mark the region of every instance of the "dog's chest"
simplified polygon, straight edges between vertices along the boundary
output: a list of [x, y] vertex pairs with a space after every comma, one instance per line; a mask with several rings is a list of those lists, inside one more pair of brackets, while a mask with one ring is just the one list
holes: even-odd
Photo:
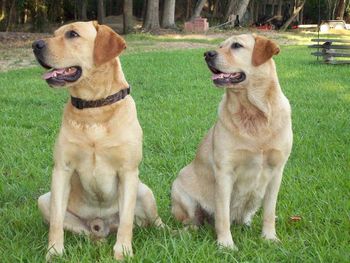
[[107, 202], [111, 200], [116, 199], [118, 182], [117, 177], [117, 169], [110, 162], [105, 156], [109, 151], [102, 153], [93, 149], [89, 150], [91, 151], [86, 151], [83, 158], [81, 158], [77, 166], [76, 170], [80, 180], [83, 189], [87, 198], [91, 199], [91, 201], [103, 202]]
[[233, 173], [235, 177], [235, 185], [241, 192], [259, 190], [264, 187], [271, 178], [272, 174], [271, 172], [279, 166], [283, 161], [283, 155], [281, 151], [270, 149], [272, 150], [260, 151], [236, 150], [233, 156], [232, 162], [233, 168]]
[[258, 209], [265, 194], [268, 183], [272, 180], [275, 173], [283, 161], [283, 156], [281, 152], [276, 150], [272, 150], [256, 152], [253, 152], [245, 150], [240, 150], [235, 152], [235, 157], [233, 161], [233, 173], [235, 178], [233, 188], [231, 202], [231, 218], [238, 222], [242, 222], [246, 220], [248, 216], [253, 214]]
[[74, 147], [73, 158], [75, 165], [75, 169], [80, 180], [80, 183], [84, 191], [85, 198], [88, 198], [90, 202], [108, 202], [117, 199], [117, 187], [118, 181], [117, 179], [118, 167], [122, 166], [121, 161], [115, 153], [118, 149], [116, 141], [114, 137], [108, 135], [106, 128], [97, 125], [94, 127], [89, 127], [80, 138], [85, 138]]

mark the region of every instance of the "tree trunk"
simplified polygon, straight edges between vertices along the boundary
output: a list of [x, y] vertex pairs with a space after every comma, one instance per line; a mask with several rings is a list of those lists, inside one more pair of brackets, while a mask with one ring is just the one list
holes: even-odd
[[88, 20], [87, 19], [87, 0], [82, 0], [81, 3], [81, 17], [80, 19], [84, 21]]
[[164, 3], [162, 20], [161, 24], [163, 28], [175, 28], [175, 4], [176, 0], [165, 0]]
[[146, 17], [147, 10], [148, 0], [144, 0], [143, 2], [142, 13], [141, 18], [142, 16], [142, 21], [145, 21]]
[[280, 29], [281, 31], [285, 31], [292, 22], [298, 15], [300, 11], [301, 11], [304, 6], [305, 2], [305, 0], [301, 1], [301, 2], [298, 7], [296, 5], [293, 12], [293, 13], [290, 18], [286, 21]]
[[254, 0], [250, 1], [250, 4], [248, 8], [250, 11], [249, 24], [253, 24], [254, 23], [255, 11], [255, 6], [256, 4]]
[[225, 16], [225, 22], [228, 19], [231, 14], [235, 14], [234, 13], [237, 8], [238, 2], [237, 0], [229, 0], [227, 6]]
[[272, 1], [271, 15], [271, 17], [274, 16], [275, 10], [275, 1], [276, 0]]
[[133, 29], [133, 1], [131, 0], [124, 0], [123, 11], [123, 33], [125, 34], [130, 33]]
[[283, 0], [279, 0], [278, 3], [277, 15], [281, 20], [282, 18], [282, 10]]
[[256, 3], [255, 10], [254, 23], [256, 23], [258, 21], [259, 17], [260, 5], [260, 1], [257, 1]]
[[105, 19], [105, 13], [104, 4], [104, 0], [98, 0], [98, 15], [97, 17], [99, 24], [103, 24]]
[[220, 1], [215, 1], [213, 11], [213, 17], [216, 17], [214, 18], [218, 17], [218, 14]]
[[230, 0], [228, 8], [225, 16], [225, 20], [226, 20], [232, 15], [234, 15], [236, 17], [238, 14], [239, 21], [242, 21], [242, 19], [247, 10], [250, 0]]
[[192, 5], [192, 1], [190, 0], [185, 1], [187, 2], [186, 9], [186, 20], [187, 20], [191, 17]]
[[11, 6], [9, 11], [7, 24], [6, 31], [7, 32], [11, 31], [12, 30], [14, 25], [16, 21], [16, 16], [15, 18], [16, 10], [16, 0], [12, 0]]
[[5, 19], [6, 13], [6, 0], [2, 0], [1, 10], [0, 17], [0, 21], [3, 21]]
[[74, 3], [74, 20], [79, 20], [80, 18], [80, 10], [78, 10], [79, 2], [79, 0], [75, 0]]
[[[45, 4], [44, 0], [36, 0], [35, 3], [34, 8], [32, 11], [32, 23], [34, 27], [34, 31], [35, 30], [39, 32], [43, 32], [47, 30], [48, 20], [48, 11]], [[59, 5], [57, 12], [59, 14], [61, 10]], [[60, 0], [59, 3], [61, 3]]]
[[191, 16], [190, 20], [192, 20], [198, 17], [200, 17], [201, 12], [206, 2], [206, 0], [198, 0], [193, 12], [192, 16]]
[[336, 15], [335, 14], [336, 19], [338, 19], [343, 20], [344, 16], [345, 8], [345, 0], [339, 0], [337, 8]]
[[160, 25], [159, 24], [159, 0], [148, 0], [147, 3], [146, 17], [143, 26], [144, 30], [149, 31], [159, 29]]
[[38, 1], [39, 5], [37, 10], [42, 9], [41, 13], [42, 12], [45, 12], [46, 7], [47, 9], [47, 17], [49, 21], [54, 23], [61, 22], [64, 16], [63, 7], [62, 9], [63, 3], [63, 1], [52, 1], [51, 0], [50, 5], [46, 6], [45, 3], [45, 1]]
[[334, 1], [334, 4], [332, 10], [332, 16], [331, 16], [334, 21], [335, 18], [335, 14], [337, 6], [337, 2], [339, 1]]
[[268, 0], [263, 0], [262, 7], [262, 15], [266, 15], [266, 7], [267, 3], [265, 2]]
[[304, 9], [302, 9], [299, 14], [299, 24], [303, 24], [303, 15]]

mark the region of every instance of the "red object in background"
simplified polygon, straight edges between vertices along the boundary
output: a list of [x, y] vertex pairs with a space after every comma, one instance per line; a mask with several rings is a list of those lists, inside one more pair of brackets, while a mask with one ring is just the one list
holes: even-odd
[[273, 29], [272, 25], [263, 25], [261, 26], [257, 26], [256, 28], [260, 30], [272, 30]]
[[191, 32], [202, 33], [208, 31], [209, 27], [209, 25], [206, 18], [203, 18], [199, 17], [197, 18], [196, 18], [192, 21], [185, 22], [184, 28], [186, 32]]

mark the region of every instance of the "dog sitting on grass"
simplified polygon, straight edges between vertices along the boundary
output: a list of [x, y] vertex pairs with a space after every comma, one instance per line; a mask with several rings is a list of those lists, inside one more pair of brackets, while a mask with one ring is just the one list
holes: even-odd
[[67, 87], [71, 96], [65, 106], [61, 127], [54, 150], [54, 164], [51, 187], [51, 191], [39, 197], [38, 204], [44, 219], [50, 224], [47, 260], [53, 255], [62, 255], [64, 248], [64, 229], [77, 233], [81, 233], [102, 238], [113, 232], [117, 232], [117, 240], [114, 246], [114, 257], [121, 260], [126, 255], [132, 256], [132, 234], [134, 218], [139, 225], [154, 224], [158, 226], [164, 225], [157, 213], [156, 203], [152, 191], [138, 179], [138, 168], [142, 158], [142, 130], [138, 121], [135, 104], [130, 94], [130, 88], [124, 76], [118, 56], [126, 47], [125, 41], [109, 27], [92, 22], [78, 22], [63, 26], [57, 30], [51, 38], [35, 41], [33, 45], [33, 51], [39, 63], [49, 71], [42, 76], [54, 88]]
[[224, 247], [236, 249], [230, 230], [231, 222], [242, 223], [249, 225], [253, 216], [262, 203], [263, 209], [263, 223], [262, 236], [269, 240], [278, 240], [275, 228], [275, 213], [277, 198], [284, 168], [291, 151], [293, 135], [291, 121], [291, 110], [288, 100], [283, 93], [279, 84], [275, 66], [272, 56], [279, 54], [279, 47], [272, 41], [263, 37], [251, 35], [239, 35], [230, 38], [223, 42], [217, 50], [208, 51], [204, 54], [206, 62], [211, 72], [214, 85], [225, 90], [218, 112], [218, 120], [204, 138], [200, 145], [193, 161], [181, 170], [177, 178], [172, 185], [172, 212], [177, 219], [185, 224], [192, 225], [200, 225], [205, 219], [214, 218], [218, 244]]

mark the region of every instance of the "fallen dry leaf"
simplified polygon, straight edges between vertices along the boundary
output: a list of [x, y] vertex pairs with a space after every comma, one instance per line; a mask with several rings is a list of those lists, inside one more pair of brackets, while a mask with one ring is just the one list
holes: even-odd
[[297, 222], [295, 221], [299, 221], [303, 218], [302, 217], [298, 215], [293, 215], [295, 216], [291, 216], [290, 219], [292, 221]]

